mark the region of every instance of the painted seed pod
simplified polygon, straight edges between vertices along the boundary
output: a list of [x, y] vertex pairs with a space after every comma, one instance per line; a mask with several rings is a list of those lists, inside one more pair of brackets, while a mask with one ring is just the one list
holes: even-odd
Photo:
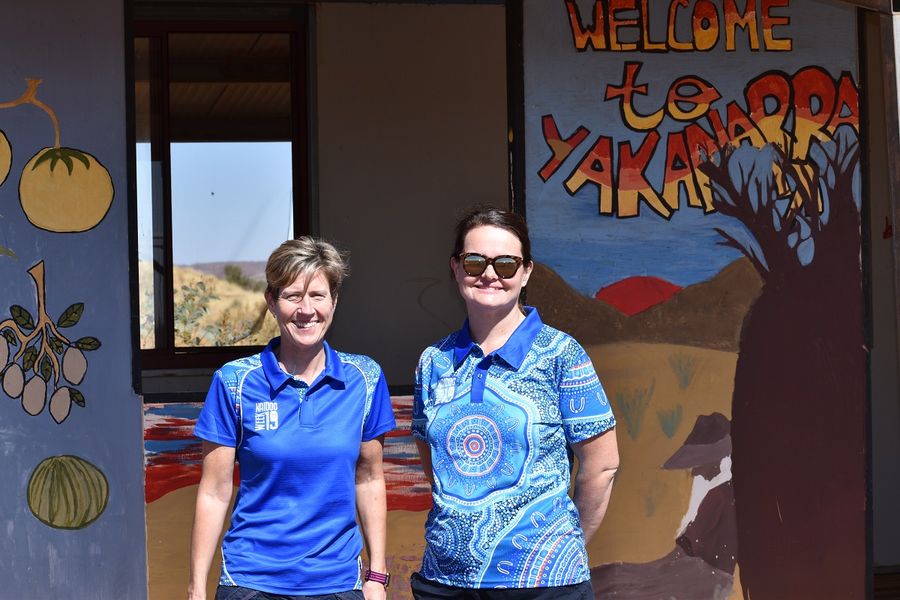
[[34, 376], [25, 384], [24, 391], [22, 395], [22, 407], [30, 415], [35, 416], [42, 412], [46, 404], [47, 388], [46, 383], [40, 376]]
[[69, 347], [66, 351], [63, 357], [62, 366], [63, 374], [66, 380], [75, 385], [79, 385], [85, 374], [87, 366], [87, 362], [82, 351], [74, 347]]
[[108, 482], [104, 474], [95, 466], [79, 457], [70, 455], [57, 455], [45, 459], [34, 470], [28, 483], [27, 498], [29, 507], [36, 518], [50, 527], [61, 529], [82, 529], [97, 519], [107, 507], [109, 491]]
[[2, 386], [5, 393], [12, 398], [17, 398], [22, 394], [24, 385], [24, 374], [21, 368], [17, 363], [12, 363], [3, 374], [3, 381]]
[[71, 407], [71, 393], [69, 387], [59, 387], [51, 396], [49, 410], [52, 417], [57, 424], [62, 423], [69, 415]]

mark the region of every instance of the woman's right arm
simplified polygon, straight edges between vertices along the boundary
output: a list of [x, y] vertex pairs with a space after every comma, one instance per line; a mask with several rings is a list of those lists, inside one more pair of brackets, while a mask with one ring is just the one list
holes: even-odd
[[417, 439], [415, 441], [419, 456], [420, 456], [420, 462], [427, 480], [432, 485], [434, 484], [433, 471], [432, 466], [430, 446], [427, 442]]
[[232, 496], [232, 487], [235, 459], [235, 448], [216, 444], [204, 440], [202, 444], [203, 456], [202, 474], [197, 494], [193, 529], [191, 538], [190, 575], [188, 593], [188, 600], [206, 600], [207, 578]]

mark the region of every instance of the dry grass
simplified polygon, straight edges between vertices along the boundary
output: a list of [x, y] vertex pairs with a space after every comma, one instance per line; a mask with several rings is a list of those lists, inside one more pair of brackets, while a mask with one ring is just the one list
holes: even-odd
[[[179, 346], [263, 345], [279, 333], [273, 316], [267, 313], [262, 292], [247, 290], [226, 280], [203, 273], [193, 268], [175, 266], [173, 274], [176, 308], [176, 339]], [[154, 325], [153, 317], [152, 276], [152, 266], [147, 260], [139, 263], [139, 278], [141, 294], [140, 318], [141, 348], [152, 348]], [[185, 311], [185, 302], [188, 297], [193, 297], [193, 311]]]

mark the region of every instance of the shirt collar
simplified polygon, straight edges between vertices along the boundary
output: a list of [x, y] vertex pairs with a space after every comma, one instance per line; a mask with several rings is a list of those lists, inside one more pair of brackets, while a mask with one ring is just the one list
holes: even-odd
[[[503, 346], [494, 352], [514, 369], [518, 370], [523, 362], [528, 351], [532, 345], [543, 325], [537, 311], [534, 307], [524, 306], [525, 318], [517, 327]], [[454, 364], [457, 368], [462, 362], [477, 345], [472, 341], [469, 329], [469, 322], [467, 318], [462, 328], [458, 331], [454, 347]]]
[[[280, 337], [275, 337], [268, 344], [261, 354], [261, 363], [267, 379], [273, 390], [281, 389], [286, 383], [294, 379], [280, 367], [275, 353], [280, 344]], [[341, 384], [345, 383], [345, 375], [342, 362], [328, 343], [323, 341], [325, 353], [325, 367], [321, 377], [321, 382], [330, 379]]]

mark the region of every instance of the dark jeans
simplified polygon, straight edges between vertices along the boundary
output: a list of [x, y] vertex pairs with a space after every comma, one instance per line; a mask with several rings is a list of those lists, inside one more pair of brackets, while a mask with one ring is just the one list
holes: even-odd
[[351, 590], [337, 593], [318, 595], [284, 595], [269, 593], [238, 586], [227, 586], [219, 585], [216, 592], [215, 600], [363, 600], [363, 595], [361, 590]]
[[594, 600], [594, 595], [590, 580], [576, 585], [538, 588], [462, 588], [449, 586], [422, 578], [418, 573], [414, 573], [411, 578], [411, 589], [416, 600]]

